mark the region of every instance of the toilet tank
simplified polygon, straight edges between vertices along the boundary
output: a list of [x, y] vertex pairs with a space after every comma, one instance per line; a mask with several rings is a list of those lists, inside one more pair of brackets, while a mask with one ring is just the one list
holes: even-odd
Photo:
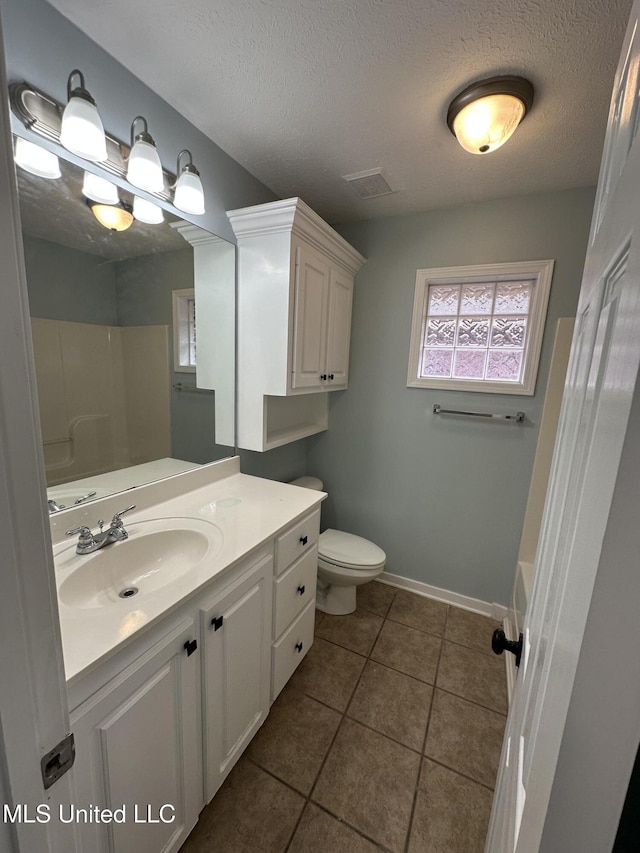
[[318, 478], [311, 476], [303, 476], [290, 482], [291, 485], [295, 485], [299, 487], [322, 491], [323, 489], [323, 482]]

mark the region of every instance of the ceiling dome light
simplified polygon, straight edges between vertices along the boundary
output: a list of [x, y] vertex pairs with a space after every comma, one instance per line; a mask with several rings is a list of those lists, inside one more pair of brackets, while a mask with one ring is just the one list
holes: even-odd
[[[76, 155], [85, 159], [97, 162], [107, 160], [106, 139], [102, 122], [98, 113], [95, 101], [85, 87], [83, 74], [77, 68], [69, 76], [67, 86], [68, 103], [63, 112], [60, 134], [60, 141], [63, 146]], [[74, 76], [79, 76], [79, 85], [75, 89], [71, 89]]]
[[55, 179], [61, 177], [59, 161], [58, 157], [52, 153], [38, 145], [20, 137], [16, 137], [15, 152], [15, 161], [18, 166], [34, 175], [44, 178], [51, 179]]
[[164, 220], [163, 210], [157, 205], [139, 197], [135, 196], [133, 203], [133, 215], [135, 219], [146, 224], [161, 224]]
[[[148, 132], [146, 119], [138, 115], [133, 121], [131, 127], [131, 150], [129, 156], [127, 172], [127, 180], [134, 186], [152, 193], [158, 193], [164, 191], [164, 180], [161, 162], [153, 139]], [[134, 128], [137, 121], [143, 122], [145, 130], [134, 136]]]
[[534, 90], [532, 84], [524, 78], [513, 76], [491, 78], [472, 84], [457, 95], [450, 104], [447, 115], [447, 123], [451, 131], [465, 150], [475, 154], [485, 154], [493, 151], [500, 147], [509, 139], [532, 106], [534, 97]]
[[112, 205], [117, 205], [120, 201], [117, 186], [104, 178], [87, 171], [84, 174], [82, 192], [84, 196], [92, 200], [103, 204]]
[[[200, 178], [200, 174], [193, 164], [191, 152], [184, 148], [179, 154], [177, 160], [177, 170], [178, 178], [175, 185], [174, 206], [184, 212], [196, 215], [203, 215], [205, 211], [203, 186]], [[181, 157], [186, 154], [190, 160], [181, 169], [180, 164]]]
[[132, 224], [134, 219], [131, 207], [122, 201], [116, 205], [110, 205], [86, 201], [93, 214], [101, 225], [112, 231], [119, 232], [127, 230]]

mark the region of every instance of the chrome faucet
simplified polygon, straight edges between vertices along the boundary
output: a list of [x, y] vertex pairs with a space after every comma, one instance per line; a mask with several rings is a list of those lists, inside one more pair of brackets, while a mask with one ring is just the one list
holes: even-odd
[[76, 549], [76, 553], [83, 555], [91, 553], [115, 542], [127, 540], [128, 535], [121, 518], [123, 514], [135, 508], [135, 504], [128, 507], [114, 514], [109, 528], [103, 532], [104, 520], [99, 520], [100, 533], [94, 535], [89, 527], [83, 526], [66, 531], [66, 535], [72, 535], [79, 534], [79, 537]]

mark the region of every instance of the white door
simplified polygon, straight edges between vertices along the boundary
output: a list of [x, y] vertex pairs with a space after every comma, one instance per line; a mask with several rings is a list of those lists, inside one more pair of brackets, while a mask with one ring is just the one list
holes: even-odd
[[[487, 853], [535, 853], [539, 850], [596, 577], [629, 420], [640, 359], [640, 143], [636, 135], [639, 115], [638, 72], [640, 61], [637, 28], [640, 5], [635, 3], [616, 76], [600, 177], [553, 464], [536, 563], [534, 587], [524, 626], [524, 650], [508, 719], [486, 848]], [[597, 773], [597, 768], [585, 768], [585, 773]]]
[[273, 558], [269, 554], [231, 586], [205, 605], [201, 610], [204, 660], [203, 707], [206, 757], [205, 780], [206, 802], [210, 801], [269, 712], [271, 617]]
[[77, 827], [81, 853], [173, 853], [179, 849], [196, 823], [203, 804], [201, 723], [200, 718], [200, 656], [194, 619], [183, 619], [153, 647], [74, 711], [71, 719], [78, 751], [75, 771], [78, 790], [77, 808], [95, 806], [119, 811], [112, 822], [97, 823], [80, 821]]
[[[40, 760], [70, 731], [47, 510], [44, 471], [38, 419], [25, 278], [7, 98], [0, 98], [0, 241], [2, 264], [2, 309], [0, 313], [0, 540], [2, 547], [0, 582], [0, 767], [4, 806], [28, 805], [31, 819], [38, 804], [51, 808], [51, 822], [29, 823], [0, 819], [0, 851], [18, 850], [22, 853], [75, 850], [72, 827], [54, 820], [59, 805], [71, 801], [73, 769], [45, 791], [41, 774]], [[4, 58], [0, 31], [0, 91], [7, 93]]]
[[291, 388], [319, 388], [326, 384], [326, 337], [329, 285], [329, 267], [321, 256], [305, 245], [300, 244], [296, 249], [296, 260], [293, 357]]
[[349, 274], [336, 269], [331, 269], [329, 295], [326, 364], [329, 388], [343, 388], [347, 386], [351, 328], [351, 320], [353, 293], [353, 277]]

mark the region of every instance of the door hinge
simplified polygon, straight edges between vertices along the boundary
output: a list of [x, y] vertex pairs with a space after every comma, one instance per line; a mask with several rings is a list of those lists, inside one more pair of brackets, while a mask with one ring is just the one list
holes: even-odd
[[45, 790], [49, 788], [74, 765], [75, 757], [75, 745], [73, 733], [70, 733], [52, 750], [42, 757], [41, 762], [41, 770], [43, 782]]

